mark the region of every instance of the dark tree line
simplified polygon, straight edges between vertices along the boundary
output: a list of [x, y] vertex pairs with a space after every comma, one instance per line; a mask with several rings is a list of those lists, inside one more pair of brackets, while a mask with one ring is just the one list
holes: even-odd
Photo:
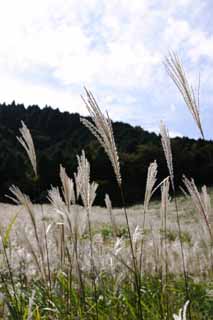
[[[116, 183], [110, 163], [103, 150], [87, 129], [81, 124], [79, 113], [72, 114], [53, 109], [47, 106], [41, 110], [36, 104], [25, 109], [24, 105], [13, 102], [9, 105], [0, 104], [0, 201], [8, 201], [4, 194], [9, 194], [8, 187], [15, 183], [35, 201], [46, 202], [47, 190], [52, 185], [60, 185], [59, 176], [59, 164], [64, 165], [71, 178], [77, 167], [76, 155], [84, 149], [91, 164], [91, 171], [92, 179], [99, 183], [99, 190], [96, 203], [102, 205], [106, 191], [110, 195], [114, 205], [120, 205], [120, 198]], [[164, 156], [160, 142], [160, 138], [156, 134], [147, 132], [140, 127], [136, 127], [120, 122], [114, 122], [113, 128], [119, 153], [127, 204], [142, 202], [145, 188], [147, 169], [151, 161], [156, 159], [159, 167], [159, 180], [163, 179], [168, 173]], [[213, 185], [213, 141], [194, 140], [185, 137], [172, 139], [172, 146], [174, 163], [175, 179], [177, 187], [181, 184], [182, 174], [193, 177], [198, 184]], [[16, 139], [21, 125], [22, 119], [31, 131], [34, 140], [38, 161], [39, 180], [34, 182], [32, 170], [25, 152]]]

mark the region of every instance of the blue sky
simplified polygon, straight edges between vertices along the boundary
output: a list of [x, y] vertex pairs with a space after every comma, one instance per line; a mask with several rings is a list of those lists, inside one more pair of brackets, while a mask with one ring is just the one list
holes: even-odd
[[112, 119], [131, 123], [133, 125], [139, 125], [149, 130], [158, 132], [160, 120], [165, 122], [172, 136], [177, 135], [199, 138], [199, 133], [185, 105], [176, 88], [168, 77], [162, 63], [169, 50], [174, 50], [180, 55], [191, 83], [196, 87], [199, 71], [201, 75], [200, 112], [206, 138], [213, 138], [213, 24], [212, 14], [213, 10], [213, 0], [180, 0], [176, 1], [166, 0], [63, 0], [6, 0], [0, 0], [0, 89], [0, 101], [9, 103], [13, 100], [26, 105], [37, 104], [41, 107], [47, 105], [71, 112], [78, 112], [83, 115], [87, 114], [86, 109], [80, 97], [85, 85], [93, 92], [103, 110], [108, 110]]

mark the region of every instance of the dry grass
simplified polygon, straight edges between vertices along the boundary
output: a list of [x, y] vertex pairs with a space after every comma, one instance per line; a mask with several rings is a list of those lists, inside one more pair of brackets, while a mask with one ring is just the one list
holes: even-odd
[[[192, 208], [190, 198], [179, 197], [178, 204], [181, 208], [180, 215], [182, 230], [182, 237], [188, 272], [196, 276], [208, 273], [210, 266], [209, 237], [208, 230], [205, 224], [199, 215]], [[160, 263], [161, 255], [162, 222], [160, 211], [161, 202], [151, 202], [150, 207], [146, 217], [146, 227], [144, 231], [145, 239], [143, 259], [143, 271], [156, 271], [156, 258]], [[10, 235], [11, 247], [17, 256], [15, 265], [18, 269], [18, 260], [21, 259], [24, 251], [23, 244], [26, 240], [24, 234], [33, 242], [34, 240], [32, 224], [29, 215], [24, 207], [5, 204], [1, 204], [0, 209], [1, 226], [7, 226], [10, 222], [13, 216], [18, 212], [18, 217]], [[104, 229], [110, 230], [112, 228], [110, 215], [107, 209], [100, 207], [92, 207], [90, 214], [92, 232], [98, 265], [102, 259], [101, 267], [109, 268], [108, 259], [112, 249], [116, 242], [116, 238], [111, 236], [104, 240], [103, 233]], [[55, 252], [51, 259], [52, 268], [57, 268], [57, 240], [60, 223], [64, 223], [61, 216], [52, 205], [34, 205], [35, 216], [39, 235], [43, 235], [44, 221], [47, 226], [51, 226], [48, 232], [48, 243], [51, 248], [51, 252]], [[168, 255], [169, 259], [168, 264], [169, 271], [177, 273], [181, 273], [181, 260], [177, 227], [175, 205], [172, 200], [170, 201], [167, 216], [167, 233]], [[81, 250], [87, 250], [87, 245], [88, 231], [85, 218], [86, 213], [83, 207], [75, 205], [70, 207], [70, 215], [73, 225], [76, 221], [78, 215], [78, 223], [82, 227], [80, 232], [82, 239], [81, 243], [82, 247]], [[136, 227], [143, 225], [143, 216], [144, 208], [141, 204], [127, 209], [131, 231], [133, 234]], [[116, 224], [116, 229], [120, 231], [120, 236], [127, 237], [127, 232], [125, 232], [126, 224], [122, 209], [117, 208], [112, 210], [113, 217]], [[34, 263], [33, 258], [28, 252], [27, 254], [28, 258], [31, 262], [29, 274], [32, 271]], [[129, 253], [129, 246], [126, 244], [122, 254], [127, 257]], [[67, 238], [69, 235], [69, 228], [65, 228]], [[32, 243], [33, 247], [36, 247], [36, 243]], [[99, 252], [102, 252], [101, 256], [97, 256]], [[103, 252], [106, 257], [103, 259]], [[107, 265], [104, 266], [104, 260]]]

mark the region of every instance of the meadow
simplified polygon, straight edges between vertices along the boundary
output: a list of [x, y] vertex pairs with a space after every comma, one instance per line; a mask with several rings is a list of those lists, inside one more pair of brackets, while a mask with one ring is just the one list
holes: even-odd
[[[169, 319], [180, 320], [213, 319], [213, 218], [211, 205], [212, 191], [203, 186], [199, 191], [193, 179], [183, 176], [184, 189], [181, 189], [182, 195], [177, 194], [169, 134], [165, 125], [161, 123], [160, 131], [162, 144], [168, 169], [168, 176], [158, 184], [157, 179], [158, 165], [154, 160], [147, 169], [147, 181], [143, 204], [131, 207], [126, 206], [125, 201], [122, 176], [110, 118], [103, 114], [91, 92], [86, 89], [84, 102], [91, 116], [91, 121], [84, 118], [82, 122], [98, 140], [105, 151], [112, 165], [122, 201], [122, 208], [114, 208], [108, 195], [105, 198], [105, 208], [93, 206], [98, 189], [98, 184], [90, 179], [90, 165], [83, 150], [77, 157], [78, 164], [73, 179], [68, 176], [64, 167], [60, 166], [61, 186], [52, 186], [48, 193], [48, 204], [33, 204], [29, 197], [14, 185], [9, 188], [7, 196], [13, 201], [15, 205], [1, 204], [0, 209], [0, 315], [1, 319], [77, 319], [139, 319], [146, 320]], [[188, 82], [183, 68], [177, 56], [172, 53], [165, 59], [165, 65], [170, 76], [178, 88], [203, 138], [204, 134], [199, 114], [199, 97]], [[38, 188], [39, 173], [32, 135], [23, 121], [18, 140], [23, 147], [30, 161], [34, 175], [35, 189]], [[152, 200], [155, 191], [161, 189], [161, 200]]]

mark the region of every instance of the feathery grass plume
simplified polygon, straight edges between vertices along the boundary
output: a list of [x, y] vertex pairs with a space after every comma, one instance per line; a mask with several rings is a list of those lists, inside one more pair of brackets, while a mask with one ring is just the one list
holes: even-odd
[[9, 191], [14, 195], [12, 196], [8, 196], [7, 194], [7, 197], [13, 201], [15, 203], [19, 205], [23, 205], [27, 210], [30, 215], [34, 228], [36, 227], [35, 214], [33, 205], [30, 199], [26, 194], [22, 193], [22, 192], [17, 186], [13, 185], [9, 188]]
[[116, 256], [125, 248], [125, 242], [123, 238], [121, 237], [122, 238], [117, 238], [115, 243], [114, 246], [113, 250], [113, 254]]
[[116, 236], [117, 232], [117, 228], [115, 218], [112, 211], [112, 204], [110, 198], [108, 194], [106, 194], [105, 197], [105, 204], [110, 216], [110, 219], [113, 231], [113, 235]]
[[31, 134], [29, 130], [23, 121], [21, 121], [22, 126], [19, 130], [21, 134], [21, 137], [17, 137], [17, 139], [23, 147], [25, 150], [28, 156], [34, 171], [36, 179], [38, 177], [37, 170], [37, 163], [35, 150], [33, 140]]
[[65, 201], [66, 204], [69, 209], [70, 205], [71, 204], [75, 204], [76, 201], [75, 196], [74, 185], [73, 181], [67, 174], [65, 169], [61, 164], [60, 167], [60, 177], [62, 184], [62, 190]]
[[85, 207], [85, 208], [89, 209], [91, 208], [96, 196], [96, 191], [98, 186], [99, 185], [95, 182], [90, 183], [90, 165], [87, 159], [86, 159], [84, 150], [83, 149], [81, 156], [77, 156], [78, 166], [77, 173], [75, 176], [77, 192], [77, 194], [80, 194], [82, 200]]
[[161, 213], [165, 212], [166, 210], [167, 212], [169, 200], [169, 191], [170, 183], [168, 178], [164, 179], [161, 189]]
[[40, 257], [42, 261], [43, 272], [44, 278], [45, 280], [46, 274], [45, 263], [43, 247], [42, 242], [42, 238], [40, 237], [39, 236], [38, 228], [36, 220], [36, 214], [32, 203], [29, 197], [20, 190], [17, 186], [13, 185], [9, 188], [9, 191], [13, 194], [13, 198], [12, 196], [6, 196], [9, 198], [19, 205], [23, 205], [26, 209], [30, 217], [32, 224], [39, 252]]
[[54, 210], [61, 216], [62, 220], [62, 222], [56, 224], [60, 226], [59, 228], [60, 234], [60, 242], [59, 240], [61, 251], [60, 249], [61, 255], [61, 264], [62, 266], [64, 255], [64, 247], [65, 239], [64, 222], [66, 217], [67, 219], [67, 221], [72, 235], [72, 228], [71, 221], [69, 215], [68, 208], [65, 204], [60, 194], [59, 188], [51, 186], [51, 188], [48, 192], [48, 197], [47, 197], [53, 207]]
[[168, 130], [162, 120], [160, 124], [160, 129], [161, 141], [165, 156], [167, 164], [168, 169], [169, 171], [171, 182], [173, 190], [174, 192], [174, 180], [173, 163], [171, 147], [170, 139]]
[[189, 304], [189, 299], [184, 305], [184, 307], [179, 310], [179, 314], [178, 315], [174, 314], [173, 315], [173, 319], [176, 320], [186, 320], [186, 316], [187, 308]]
[[107, 113], [107, 117], [104, 116], [99, 107], [92, 93], [85, 88], [86, 94], [86, 98], [82, 97], [83, 100], [92, 119], [92, 121], [86, 120], [88, 119], [81, 118], [81, 121], [90, 131], [97, 139], [101, 145], [104, 149], [106, 153], [109, 158], [114, 170], [118, 185], [121, 186], [122, 179], [121, 178], [119, 159], [115, 142], [114, 137], [111, 119]]
[[146, 184], [146, 188], [144, 202], [144, 211], [146, 212], [148, 209], [149, 203], [155, 189], [153, 190], [155, 184], [157, 180], [157, 164], [156, 159], [154, 162], [150, 163], [147, 174]]
[[59, 188], [51, 186], [51, 188], [52, 189], [48, 190], [48, 194], [47, 198], [53, 207], [55, 211], [61, 215], [63, 218], [65, 214], [65, 204], [60, 194]]
[[204, 139], [204, 135], [200, 118], [199, 107], [199, 94], [200, 84], [200, 80], [199, 78], [197, 93], [195, 93], [195, 90], [189, 82], [188, 80], [182, 64], [178, 56], [175, 52], [170, 52], [168, 56], [165, 59], [164, 63], [166, 70], [168, 74], [175, 84], [180, 92], [187, 106], [195, 121], [203, 139]]
[[202, 217], [203, 217], [209, 232], [211, 238], [213, 241], [213, 236], [211, 228], [211, 225], [209, 221], [209, 216], [213, 215], [212, 214], [210, 199], [205, 186], [202, 189], [202, 193], [200, 194], [197, 188], [193, 178], [189, 179], [185, 176], [183, 176], [183, 182], [185, 186], [191, 197], [193, 203], [196, 209]]
[[[146, 220], [146, 214], [148, 210], [150, 200], [154, 191], [153, 189], [155, 184], [157, 180], [157, 162], [155, 161], [151, 163], [150, 163], [147, 174], [146, 185], [146, 187], [144, 199], [143, 221], [142, 226], [142, 233], [145, 234], [144, 232], [145, 228]], [[140, 264], [140, 271], [142, 267], [143, 254], [144, 248], [144, 240], [146, 239], [142, 239], [141, 242]]]
[[211, 203], [210, 195], [208, 194], [207, 187], [204, 185], [201, 190], [202, 190], [202, 198], [205, 205], [205, 207], [207, 214], [208, 220], [211, 230], [213, 230], [213, 215]]
[[136, 249], [136, 244], [140, 241], [142, 240], [143, 232], [142, 228], [138, 225], [137, 225], [132, 236], [132, 241], [135, 246]]

